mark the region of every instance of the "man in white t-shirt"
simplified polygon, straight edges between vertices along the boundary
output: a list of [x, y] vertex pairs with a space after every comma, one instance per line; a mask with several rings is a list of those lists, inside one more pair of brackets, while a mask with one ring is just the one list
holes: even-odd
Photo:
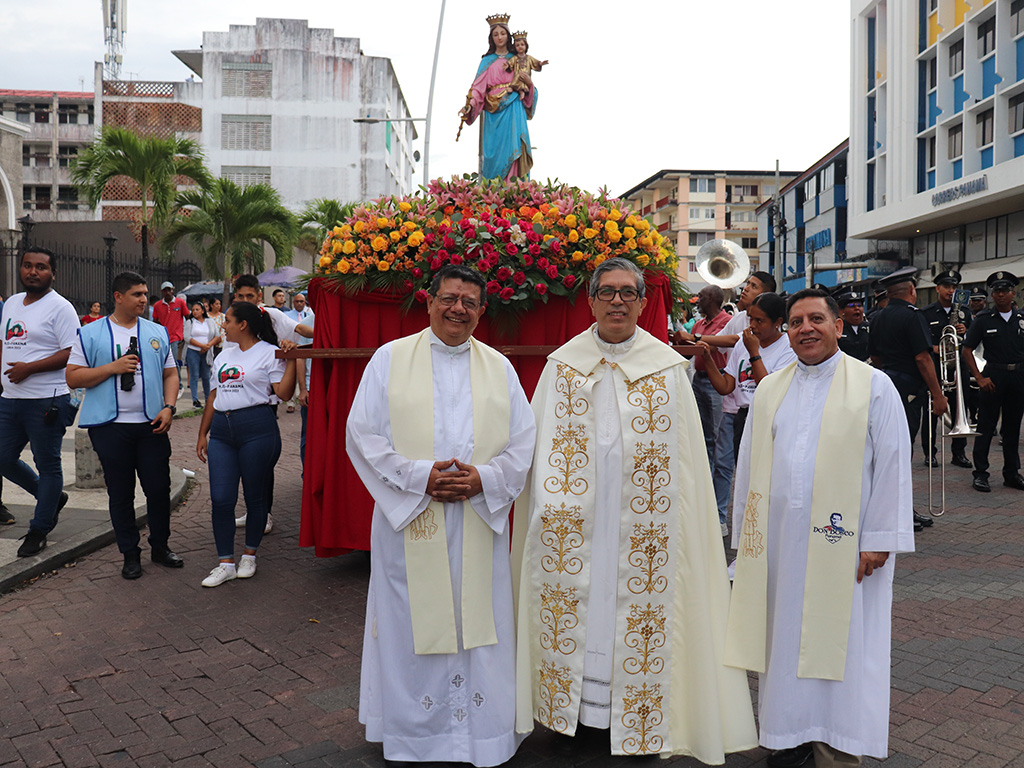
[[[258, 278], [251, 274], [237, 276], [234, 285], [234, 300], [257, 304], [270, 316], [281, 350], [287, 350], [298, 346], [303, 338], [313, 339], [313, 327], [298, 323], [277, 308], [264, 306], [262, 302], [262, 291]], [[268, 505], [268, 514], [265, 532], [269, 532], [273, 526], [273, 519], [269, 512], [273, 502], [273, 482], [271, 481], [270, 493], [271, 499]], [[244, 527], [247, 516], [243, 515], [236, 519], [236, 527]], [[275, 412], [280, 400], [273, 395], [270, 400], [274, 404]]]
[[[300, 324], [313, 328], [315, 320], [315, 316], [312, 310], [308, 307], [305, 292], [297, 292], [292, 300], [293, 309], [285, 311], [285, 315]], [[301, 358], [297, 362], [297, 376], [302, 379], [301, 373], [308, 379], [309, 375], [309, 367], [308, 362]], [[299, 404], [301, 408], [305, 408], [300, 401], [304, 390], [301, 385], [298, 396], [289, 402], [287, 410], [289, 413], [294, 412], [294, 405]], [[312, 346], [312, 339], [303, 338], [298, 346]], [[304, 447], [305, 437], [305, 411], [303, 411], [303, 427], [301, 443]], [[308, 385], [307, 380], [303, 386]], [[304, 450], [300, 450], [304, 456]]]
[[[63, 490], [61, 447], [66, 427], [74, 422], [75, 412], [64, 376], [64, 369], [79, 326], [78, 316], [70, 302], [51, 289], [56, 271], [56, 254], [44, 248], [34, 247], [26, 251], [20, 264], [20, 281], [25, 291], [9, 298], [4, 305], [0, 322], [3, 332], [0, 360], [3, 391], [0, 401], [0, 473], [36, 497], [35, 511], [26, 535], [17, 553], [19, 557], [35, 555], [46, 546], [48, 533], [56, 526], [60, 510], [69, 498]], [[31, 442], [36, 471], [20, 460], [21, 451]]]
[[165, 327], [145, 319], [148, 290], [143, 276], [127, 271], [115, 277], [112, 287], [115, 309], [109, 317], [82, 327], [69, 357], [66, 376], [69, 387], [86, 389], [78, 424], [87, 430], [102, 464], [108, 493], [110, 519], [123, 560], [122, 577], [133, 580], [142, 576], [140, 536], [135, 517], [135, 479], [137, 474], [146, 497], [152, 561], [173, 568], [183, 567], [183, 560], [169, 548], [170, 520], [170, 443], [168, 434], [175, 411], [178, 388], [176, 363]]

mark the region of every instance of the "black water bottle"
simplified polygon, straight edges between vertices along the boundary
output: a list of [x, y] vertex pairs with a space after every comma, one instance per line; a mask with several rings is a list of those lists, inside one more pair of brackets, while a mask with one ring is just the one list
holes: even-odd
[[[135, 371], [121, 374], [121, 379], [120, 386], [122, 391], [132, 391], [135, 381]], [[138, 338], [132, 335], [128, 349], [125, 354], [139, 356]]]

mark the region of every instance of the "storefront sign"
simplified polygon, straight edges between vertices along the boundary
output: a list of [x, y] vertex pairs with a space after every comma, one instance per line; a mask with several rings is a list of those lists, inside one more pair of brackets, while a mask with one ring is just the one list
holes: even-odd
[[972, 195], [988, 190], [987, 174], [980, 178], [969, 181], [933, 194], [931, 200], [933, 207], [935, 207]]

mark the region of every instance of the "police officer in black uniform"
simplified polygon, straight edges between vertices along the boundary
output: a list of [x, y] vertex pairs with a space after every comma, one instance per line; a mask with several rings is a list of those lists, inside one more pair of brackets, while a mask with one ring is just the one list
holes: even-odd
[[[869, 336], [868, 351], [873, 365], [886, 373], [894, 383], [903, 403], [910, 433], [911, 447], [915, 441], [929, 392], [933, 397], [932, 412], [940, 417], [948, 408], [947, 400], [941, 389], [934, 367], [930, 335], [922, 313], [915, 305], [917, 268], [908, 267], [898, 270], [878, 281], [885, 290], [889, 303], [871, 319], [872, 330]], [[914, 511], [915, 530], [932, 525], [932, 517], [920, 515]]]
[[844, 353], [861, 361], [868, 361], [868, 338], [870, 329], [864, 315], [864, 295], [853, 291], [851, 288], [842, 288], [836, 296], [843, 325], [842, 334], [838, 341], [839, 347]]
[[[980, 388], [979, 398], [978, 435], [973, 447], [974, 473], [973, 488], [978, 491], [990, 492], [988, 454], [997, 423], [1002, 415], [1003, 469], [1004, 486], [1024, 490], [1024, 478], [1020, 473], [1019, 441], [1021, 422], [1024, 417], [1024, 313], [1014, 307], [1015, 289], [1019, 281], [1015, 275], [1005, 271], [992, 273], [986, 280], [994, 304], [993, 308], [979, 313], [968, 331], [964, 345], [963, 356]], [[979, 370], [973, 352], [983, 343], [985, 364], [984, 373]]]
[[[938, 299], [922, 310], [930, 332], [937, 375], [941, 378], [938, 355], [940, 342], [944, 329], [949, 325], [953, 325], [957, 334], [962, 341], [971, 322], [970, 314], [963, 305], [954, 304], [953, 299], [957, 288], [962, 280], [959, 271], [951, 269], [938, 274], [934, 280]], [[938, 419], [933, 416], [930, 423], [930, 430], [922, 430], [922, 446], [924, 450], [926, 463], [930, 462], [933, 467], [939, 465], [936, 456], [936, 440], [939, 428]], [[971, 468], [972, 464], [966, 457], [967, 437], [956, 437], [951, 440], [951, 464], [964, 468]], [[969, 386], [969, 373], [964, 365], [961, 365], [961, 381], [964, 387]], [[955, 411], [955, 402], [950, 399], [950, 415], [955, 420], [957, 415]]]
[[986, 290], [980, 287], [976, 287], [971, 289], [969, 300], [969, 308], [971, 312], [972, 318], [976, 317], [979, 313], [987, 309], [988, 297]]
[[873, 306], [867, 311], [866, 316], [869, 322], [886, 306], [888, 302], [886, 289], [881, 283], [881, 278], [872, 282], [870, 287], [872, 292], [873, 300]]

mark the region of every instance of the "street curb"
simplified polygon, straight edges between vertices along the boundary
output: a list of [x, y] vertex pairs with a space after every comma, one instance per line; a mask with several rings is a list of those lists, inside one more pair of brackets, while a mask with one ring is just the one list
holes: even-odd
[[[31, 579], [49, 571], [59, 568], [77, 558], [94, 552], [114, 542], [115, 536], [109, 522], [97, 524], [74, 536], [51, 543], [38, 555], [28, 558], [19, 558], [13, 562], [0, 567], [0, 595], [12, 591]], [[179, 468], [172, 468], [170, 500], [172, 510], [180, 504], [188, 487], [189, 480]], [[136, 508], [136, 523], [141, 526], [147, 523], [146, 506], [142, 504]]]

